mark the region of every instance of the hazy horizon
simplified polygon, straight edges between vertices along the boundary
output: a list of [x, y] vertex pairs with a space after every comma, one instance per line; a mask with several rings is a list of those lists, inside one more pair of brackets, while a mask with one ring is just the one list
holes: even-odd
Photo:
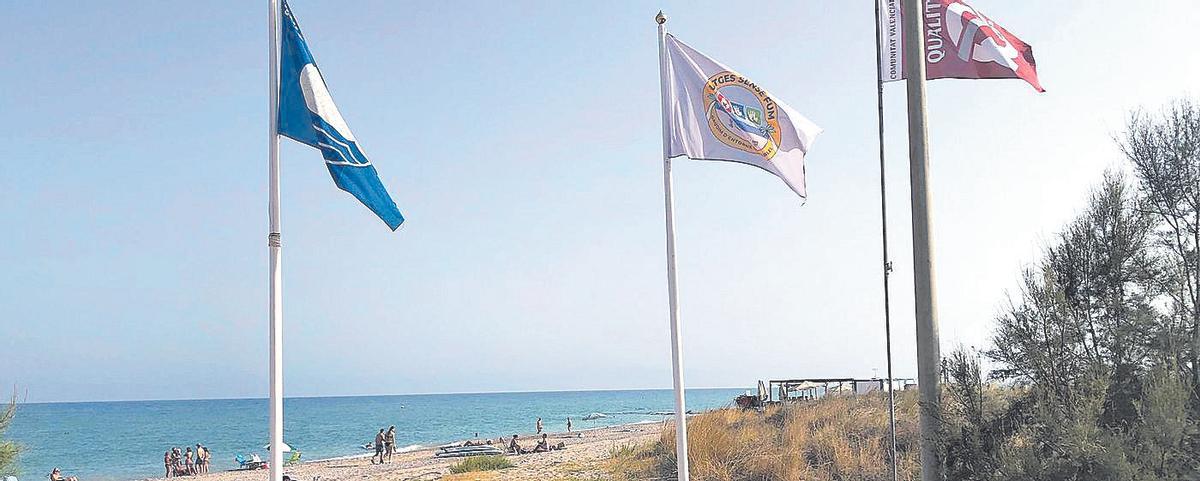
[[[285, 399], [353, 398], [358, 397], [422, 396], [463, 395], [514, 394], [560, 393], [612, 392], [641, 391], [672, 391], [674, 387], [668, 386], [659, 388], [614, 388], [592, 389], [558, 390], [553, 389], [543, 390], [496, 391], [476, 392], [442, 392], [351, 394], [292, 396], [285, 396]], [[31, 402], [22, 402], [19, 395], [17, 406], [40, 404], [76, 404], [99, 403], [154, 402], [222, 401], [245, 400], [268, 400], [267, 396], [257, 397], [216, 397], [194, 398], [152, 399], [107, 399], [85, 400], [62, 400]], [[687, 386], [686, 390], [718, 390], [753, 389], [753, 387], [725, 386]]]

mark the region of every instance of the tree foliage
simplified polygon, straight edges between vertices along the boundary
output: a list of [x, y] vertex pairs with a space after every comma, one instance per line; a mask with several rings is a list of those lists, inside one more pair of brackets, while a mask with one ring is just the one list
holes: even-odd
[[1200, 480], [1200, 323], [1200, 258], [1197, 213], [1200, 202], [1200, 104], [1181, 100], [1156, 116], [1139, 112], [1132, 115], [1125, 134], [1116, 141], [1130, 162], [1132, 177], [1110, 171], [1093, 191], [1084, 210], [1044, 247], [1042, 257], [1023, 271], [1021, 287], [998, 313], [993, 341], [985, 355], [996, 365], [989, 376], [1009, 388], [986, 389], [979, 361], [961, 349], [945, 359], [944, 424], [946, 466], [950, 480]]

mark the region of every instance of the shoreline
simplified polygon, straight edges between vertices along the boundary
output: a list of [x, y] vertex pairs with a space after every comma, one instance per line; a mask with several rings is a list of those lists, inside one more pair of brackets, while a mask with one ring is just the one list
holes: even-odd
[[[562, 432], [546, 433], [552, 444], [565, 443], [566, 449], [540, 453], [505, 456], [515, 465], [511, 468], [492, 472], [496, 480], [519, 479], [541, 479], [567, 476], [563, 469], [575, 474], [586, 473], [588, 478], [603, 474], [603, 463], [612, 448], [632, 444], [640, 444], [657, 439], [667, 421], [644, 421]], [[462, 444], [469, 439], [462, 439], [450, 443], [428, 446], [411, 445], [401, 449], [414, 448], [407, 451], [397, 451], [390, 462], [383, 464], [369, 463], [374, 452], [309, 460], [285, 467], [284, 473], [295, 480], [359, 478], [368, 480], [419, 479], [441, 479], [450, 475], [449, 467], [466, 458], [438, 458], [433, 455], [442, 447]], [[199, 480], [208, 481], [259, 481], [266, 476], [267, 470], [227, 470], [177, 478], [145, 477], [129, 481]], [[517, 433], [522, 447], [531, 448], [541, 436], [534, 433]]]
[[[569, 432], [546, 432], [548, 439], [560, 439], [579, 438], [581, 434], [598, 431], [606, 431], [621, 428], [650, 425], [659, 425], [670, 421], [670, 416], [663, 416], [664, 420], [652, 421], [637, 421], [607, 426], [579, 429]], [[394, 455], [405, 454], [426, 451], [435, 451], [443, 447], [460, 446], [468, 440], [475, 442], [481, 441], [485, 442], [490, 438], [480, 438], [478, 439], [460, 439], [434, 444], [413, 444], [400, 448], [394, 452]], [[367, 459], [375, 456], [373, 451], [365, 451], [361, 453], [302, 460], [296, 465], [344, 460]], [[529, 440], [541, 436], [536, 433], [516, 433], [520, 439]], [[167, 478], [138, 478], [132, 481], [162, 480]], [[219, 473], [243, 471], [237, 469], [221, 470]], [[219, 472], [211, 472], [207, 474], [216, 474]], [[693, 416], [690, 412], [687, 416]]]

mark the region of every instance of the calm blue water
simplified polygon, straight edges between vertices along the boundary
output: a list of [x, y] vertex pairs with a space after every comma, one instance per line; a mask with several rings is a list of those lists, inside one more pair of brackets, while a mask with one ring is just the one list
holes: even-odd
[[[256, 452], [266, 457], [268, 404], [264, 399], [208, 400], [21, 404], [8, 435], [25, 447], [20, 459], [21, 481], [42, 481], [54, 466], [85, 481], [127, 480], [163, 476], [162, 455], [171, 446], [193, 446], [198, 442], [213, 450], [213, 471], [234, 468], [234, 454]], [[375, 396], [357, 397], [297, 398], [285, 399], [285, 441], [311, 459], [364, 454], [359, 446], [372, 440], [379, 428], [396, 425], [398, 446], [433, 445], [472, 437], [476, 433], [489, 438], [534, 431], [535, 418], [542, 417], [547, 432], [565, 431], [565, 420], [570, 415], [575, 429], [660, 420], [673, 409], [671, 390], [560, 392]], [[729, 405], [741, 389], [687, 390], [688, 410], [705, 410]], [[610, 417], [586, 422], [581, 417], [596, 411]]]

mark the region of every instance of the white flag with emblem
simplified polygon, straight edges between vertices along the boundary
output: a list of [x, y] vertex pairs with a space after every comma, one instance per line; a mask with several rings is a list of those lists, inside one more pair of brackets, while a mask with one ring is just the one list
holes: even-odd
[[667, 69], [666, 106], [669, 157], [684, 156], [698, 160], [733, 161], [757, 166], [779, 177], [794, 191], [803, 198], [807, 197], [805, 182], [805, 156], [821, 128], [742, 75], [697, 51], [668, 34], [665, 39]]

